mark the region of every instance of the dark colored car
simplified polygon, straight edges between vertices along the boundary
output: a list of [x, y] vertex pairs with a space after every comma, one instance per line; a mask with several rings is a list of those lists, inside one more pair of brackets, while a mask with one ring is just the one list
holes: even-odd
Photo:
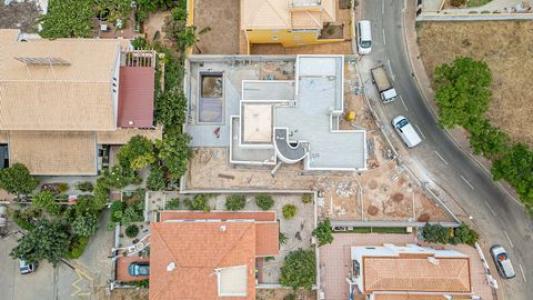
[[505, 249], [500, 245], [495, 245], [491, 247], [490, 251], [498, 271], [503, 278], [508, 279], [514, 278], [516, 275], [510, 259]]
[[38, 263], [29, 263], [23, 260], [19, 260], [19, 269], [22, 275], [32, 273], [36, 271], [38, 267]]
[[134, 262], [129, 265], [128, 270], [129, 275], [137, 277], [138, 276], [149, 276], [149, 271], [150, 267], [148, 262]]

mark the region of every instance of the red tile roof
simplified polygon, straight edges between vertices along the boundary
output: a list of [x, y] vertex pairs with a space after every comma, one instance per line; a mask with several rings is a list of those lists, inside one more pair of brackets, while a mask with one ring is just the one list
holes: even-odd
[[120, 67], [119, 90], [119, 99], [118, 126], [124, 128], [149, 128], [153, 126], [154, 102], [154, 95], [155, 73], [154, 68], [148, 67]]
[[[219, 299], [218, 293], [217, 276], [214, 269], [220, 268], [247, 265], [247, 297], [222, 297], [226, 299], [255, 299], [255, 260], [257, 256], [270, 256], [279, 254], [279, 225], [275, 218], [275, 212], [205, 212], [179, 211], [161, 211], [160, 216], [162, 221], [151, 225], [152, 232], [150, 242], [151, 246], [150, 299]], [[177, 267], [173, 270], [168, 272], [167, 268], [172, 261]], [[226, 221], [239, 219], [244, 221], [238, 222]]]
[[116, 280], [124, 282], [132, 281], [136, 281], [146, 279], [149, 277], [147, 276], [134, 277], [130, 275], [129, 276], [128, 269], [129, 265], [133, 262], [149, 262], [149, 258], [146, 257], [142, 258], [138, 256], [122, 256], [117, 258], [117, 265]]

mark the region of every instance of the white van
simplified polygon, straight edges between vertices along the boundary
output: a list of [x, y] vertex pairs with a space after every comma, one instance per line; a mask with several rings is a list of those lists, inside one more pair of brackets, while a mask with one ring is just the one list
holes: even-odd
[[414, 147], [419, 144], [420, 144], [422, 140], [409, 121], [406, 117], [400, 115], [393, 119], [392, 124], [394, 128], [400, 136], [405, 144], [410, 148]]
[[371, 51], [372, 42], [371, 25], [370, 21], [366, 20], [362, 20], [357, 23], [357, 36], [358, 52], [362, 55], [369, 54]]

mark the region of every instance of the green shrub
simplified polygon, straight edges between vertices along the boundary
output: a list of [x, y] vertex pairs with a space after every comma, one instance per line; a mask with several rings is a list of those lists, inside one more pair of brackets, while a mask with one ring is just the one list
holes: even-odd
[[425, 223], [427, 224], [423, 227], [422, 234], [422, 235], [425, 241], [432, 243], [437, 243], [446, 244], [449, 242], [450, 238], [450, 230], [438, 224], [433, 225], [428, 223]]
[[463, 222], [460, 226], [454, 229], [454, 236], [452, 239], [455, 244], [459, 243], [466, 244], [472, 246], [474, 246], [476, 242], [477, 242], [479, 238], [478, 234], [467, 225]]
[[161, 190], [165, 188], [166, 184], [164, 176], [164, 173], [161, 167], [157, 166], [153, 166], [150, 171], [150, 173], [147, 179], [147, 187], [148, 189], [153, 191], [157, 191]]
[[285, 244], [288, 240], [287, 236], [284, 233], [280, 232], [279, 233], [279, 241], [281, 245]]
[[64, 193], [68, 191], [70, 187], [69, 187], [68, 183], [60, 182], [62, 183], [58, 183], [58, 188], [60, 192], [60, 193]]
[[244, 195], [242, 194], [233, 194], [226, 197], [225, 206], [227, 210], [235, 211], [244, 209], [246, 203], [246, 199]]
[[200, 210], [208, 212], [211, 209], [209, 205], [209, 201], [208, 197], [204, 194], [196, 194], [193, 199], [185, 199], [184, 202], [185, 206], [190, 210]]
[[136, 50], [150, 49], [150, 46], [148, 42], [145, 38], [141, 37], [137, 37], [131, 41], [132, 47]]
[[292, 219], [297, 213], [297, 208], [295, 205], [289, 204], [285, 204], [282, 209], [282, 213], [285, 219]]
[[149, 279], [142, 279], [144, 280], [140, 280], [124, 282], [124, 284], [131, 285], [140, 288], [149, 288]]
[[32, 199], [32, 204], [34, 207], [46, 210], [49, 213], [53, 215], [59, 215], [61, 209], [60, 205], [56, 202], [54, 194], [48, 191], [42, 191], [35, 195]]
[[119, 150], [117, 154], [117, 158], [121, 167], [124, 168], [134, 170], [138, 170], [142, 169], [147, 166], [154, 163], [156, 159], [154, 152], [154, 146], [152, 142], [148, 138], [138, 135], [133, 137], [129, 140], [127, 144], [123, 145]]
[[144, 219], [143, 210], [141, 210], [134, 206], [128, 206], [124, 211], [121, 220], [121, 224], [126, 225], [136, 222], [140, 222], [144, 221]]
[[176, 210], [180, 208], [180, 203], [179, 198], [174, 198], [165, 203], [165, 210]]
[[75, 259], [79, 258], [83, 254], [85, 249], [88, 244], [89, 240], [89, 237], [79, 237], [75, 236], [71, 241], [68, 252], [66, 254], [66, 258], [71, 259]]
[[313, 199], [313, 194], [309, 194], [310, 193], [306, 194], [303, 194], [301, 200], [302, 198], [302, 202], [305, 204], [311, 203]]
[[261, 208], [263, 210], [267, 210], [271, 209], [274, 203], [273, 197], [267, 194], [259, 194], [255, 196], [255, 201], [257, 206]]
[[280, 283], [284, 286], [290, 287], [296, 290], [300, 288], [303, 288], [310, 291], [316, 279], [316, 260], [314, 250], [305, 250], [299, 249], [291, 252], [286, 256], [281, 270]]
[[84, 181], [86, 182], [79, 182], [76, 186], [77, 189], [83, 192], [92, 192], [94, 188], [93, 183], [88, 181]]
[[39, 217], [40, 215], [40, 209], [27, 208], [26, 209], [20, 210], [14, 210], [12, 216], [14, 222], [21, 228], [28, 231], [33, 229], [34, 227], [33, 223], [33, 219]]
[[42, 30], [39, 34], [44, 38], [51, 39], [80, 37], [89, 38], [92, 34], [92, 23], [95, 16], [94, 5], [94, 0], [50, 0], [47, 14], [42, 17]]
[[312, 231], [312, 235], [317, 238], [319, 242], [319, 246], [321, 246], [332, 243], [334, 238], [332, 234], [333, 232], [330, 220], [329, 219], [325, 219], [318, 224], [316, 228]]
[[121, 201], [113, 201], [111, 205], [111, 218], [112, 222], [120, 222], [122, 218], [124, 209], [125, 209], [125, 203]]
[[125, 229], [125, 233], [127, 237], [132, 238], [134, 238], [138, 235], [139, 231], [139, 227], [137, 225], [133, 224], [131, 224]]

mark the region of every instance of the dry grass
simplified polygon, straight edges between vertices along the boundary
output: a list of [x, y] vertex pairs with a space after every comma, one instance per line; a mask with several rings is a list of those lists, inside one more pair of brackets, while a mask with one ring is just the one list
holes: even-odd
[[450, 62], [457, 56], [468, 56], [486, 61], [492, 71], [493, 77], [492, 89], [493, 95], [488, 115], [495, 125], [507, 132], [514, 140], [521, 141], [533, 146], [533, 132], [529, 124], [533, 123], [533, 90], [531, 86], [531, 77], [533, 73], [533, 22], [501, 21], [482, 22], [428, 22], [419, 27], [418, 34], [420, 49], [426, 70], [430, 76], [437, 65]]

